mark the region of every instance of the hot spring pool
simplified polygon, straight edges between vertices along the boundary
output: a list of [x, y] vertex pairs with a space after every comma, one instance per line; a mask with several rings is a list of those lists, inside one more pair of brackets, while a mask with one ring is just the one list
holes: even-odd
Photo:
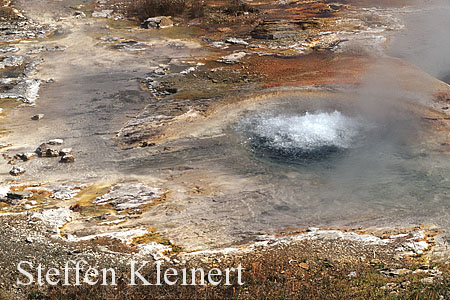
[[344, 99], [329, 97], [319, 98], [315, 97], [291, 97], [272, 99], [268, 102], [258, 104], [254, 109], [241, 110], [223, 129], [223, 133], [205, 138], [189, 138], [178, 151], [149, 155], [146, 159], [124, 160], [119, 168], [129, 174], [150, 174], [163, 171], [173, 176], [182, 176], [180, 180], [182, 185], [195, 180], [196, 186], [216, 189], [211, 193], [197, 195], [189, 193], [173, 202], [181, 211], [157, 220], [162, 227], [169, 222], [173, 228], [185, 228], [186, 224], [201, 224], [194, 228], [223, 232], [235, 242], [251, 237], [262, 232], [308, 226], [401, 226], [423, 224], [434, 224], [450, 230], [450, 162], [447, 154], [440, 151], [439, 134], [428, 128], [421, 118], [403, 107], [390, 107], [379, 109], [360, 107]]

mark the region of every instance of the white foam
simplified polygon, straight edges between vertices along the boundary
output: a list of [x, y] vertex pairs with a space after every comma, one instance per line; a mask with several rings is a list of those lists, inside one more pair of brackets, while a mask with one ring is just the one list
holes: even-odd
[[255, 137], [262, 138], [274, 148], [283, 149], [302, 149], [308, 151], [313, 151], [316, 149], [329, 146], [344, 149], [351, 148], [356, 137], [360, 135], [361, 131], [364, 126], [359, 119], [346, 116], [337, 111], [330, 113], [325, 112], [319, 113], [309, 113], [299, 116], [260, 116], [250, 121], [251, 125], [246, 127], [249, 133]]

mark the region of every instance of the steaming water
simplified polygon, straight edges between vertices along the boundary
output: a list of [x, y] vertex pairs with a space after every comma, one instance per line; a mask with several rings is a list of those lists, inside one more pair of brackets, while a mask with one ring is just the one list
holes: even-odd
[[361, 120], [343, 115], [338, 110], [330, 113], [326, 112], [311, 113], [307, 112], [303, 115], [299, 116], [284, 116], [286, 115], [273, 116], [263, 115], [246, 119], [241, 126], [249, 135], [247, 142], [252, 147], [255, 152], [272, 157], [280, 156], [290, 159], [318, 159], [327, 157], [335, 153], [342, 152], [350, 148], [354, 148], [361, 143], [363, 132], [369, 129], [369, 126], [363, 124]]

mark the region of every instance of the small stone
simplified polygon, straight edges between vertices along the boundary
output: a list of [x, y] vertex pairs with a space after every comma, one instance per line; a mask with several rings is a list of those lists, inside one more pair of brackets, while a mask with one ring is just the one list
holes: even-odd
[[300, 263], [299, 266], [303, 269], [308, 270], [309, 269], [309, 265], [305, 263]]
[[60, 160], [61, 163], [71, 163], [75, 161], [75, 159], [73, 155], [68, 154], [63, 156], [62, 156]]
[[78, 18], [86, 18], [86, 14], [84, 12], [80, 11], [75, 11], [73, 15]]
[[156, 69], [152, 72], [156, 75], [160, 75], [161, 76], [166, 75], [166, 71], [162, 68], [158, 68]]
[[422, 278], [420, 281], [422, 282], [420, 283], [432, 285], [434, 282], [434, 278], [432, 277], [425, 277], [427, 278]]
[[241, 39], [234, 38], [230, 38], [225, 41], [228, 43], [238, 45], [248, 46], [249, 44], [243, 40]]
[[387, 283], [387, 284], [381, 287], [380, 289], [385, 290], [391, 290], [395, 289], [399, 287], [399, 284], [395, 283]]
[[43, 118], [44, 116], [44, 114], [37, 114], [33, 116], [30, 118], [33, 120], [39, 120]]
[[406, 275], [412, 273], [412, 270], [407, 269], [403, 268], [401, 269], [394, 269], [382, 270], [381, 273], [385, 275], [394, 276], [399, 276]]
[[10, 175], [14, 176], [18, 176], [24, 174], [26, 172], [24, 168], [20, 167], [16, 167], [16, 166], [12, 168], [9, 173], [10, 173]]
[[240, 60], [244, 58], [247, 54], [246, 52], [236, 52], [229, 55], [225, 56], [224, 56], [218, 61], [221, 62], [222, 62], [226, 64], [235, 64], [240, 62]]
[[28, 237], [24, 240], [28, 243], [33, 243], [33, 239], [30, 237]]
[[53, 140], [49, 140], [47, 143], [50, 145], [60, 145], [64, 143], [64, 140], [62, 139], [51, 139]]
[[36, 153], [29, 152], [31, 153], [20, 153], [15, 156], [15, 158], [20, 159], [23, 161], [27, 161], [35, 157], [36, 155]]
[[59, 151], [59, 155], [62, 156], [63, 156], [67, 155], [72, 154], [72, 148], [63, 148], [63, 149]]
[[17, 199], [19, 200], [31, 198], [33, 196], [33, 192], [29, 191], [16, 191], [12, 192], [8, 192], [6, 196], [10, 199]]
[[349, 273], [348, 276], [348, 277], [352, 278], [356, 278], [357, 277], [357, 273], [353, 271]]

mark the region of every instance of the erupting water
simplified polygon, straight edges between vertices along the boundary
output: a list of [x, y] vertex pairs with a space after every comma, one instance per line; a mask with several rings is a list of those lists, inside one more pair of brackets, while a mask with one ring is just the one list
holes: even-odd
[[315, 113], [307, 113], [301, 116], [287, 116], [283, 115], [275, 116], [268, 116], [261, 115], [256, 117], [252, 117], [244, 121], [245, 130], [249, 136], [248, 140], [249, 144], [255, 151], [264, 155], [272, 156], [277, 155], [289, 158], [294, 158], [309, 159], [322, 158], [333, 153], [356, 147], [362, 138], [362, 134], [368, 127], [360, 119], [346, 116], [337, 111], [329, 113], [325, 112]]

